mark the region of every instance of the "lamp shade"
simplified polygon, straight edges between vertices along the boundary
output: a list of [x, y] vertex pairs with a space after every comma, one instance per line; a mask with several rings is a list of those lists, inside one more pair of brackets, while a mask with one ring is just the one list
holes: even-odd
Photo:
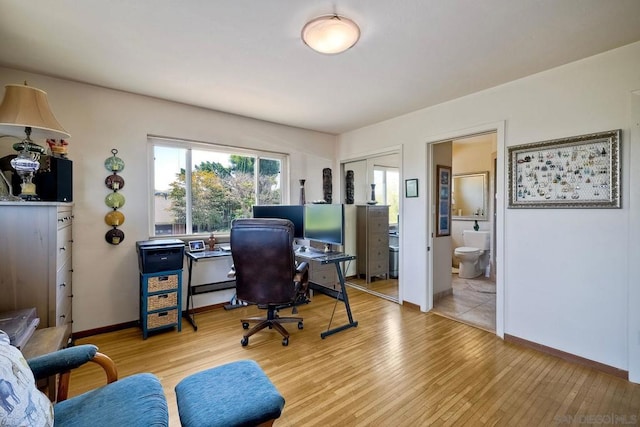
[[0, 126], [2, 133], [20, 137], [24, 137], [26, 127], [32, 128], [32, 134], [34, 137], [49, 138], [66, 138], [70, 137], [69, 133], [59, 124], [52, 112], [49, 105], [46, 92], [26, 85], [6, 85], [4, 98], [0, 107]]
[[357, 24], [353, 21], [345, 17], [336, 15], [326, 15], [314, 19], [309, 22], [303, 27], [301, 36], [304, 42], [315, 51], [326, 54], [335, 54], [343, 52], [352, 47], [358, 40], [360, 36], [360, 30]]

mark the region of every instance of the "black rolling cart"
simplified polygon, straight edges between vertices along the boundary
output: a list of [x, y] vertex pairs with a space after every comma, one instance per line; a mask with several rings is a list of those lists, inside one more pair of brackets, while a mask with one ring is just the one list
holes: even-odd
[[140, 241], [136, 243], [140, 273], [140, 321], [144, 340], [148, 337], [149, 332], [176, 327], [179, 333], [181, 329], [182, 289], [182, 276], [183, 260], [185, 247], [184, 242], [178, 239]]

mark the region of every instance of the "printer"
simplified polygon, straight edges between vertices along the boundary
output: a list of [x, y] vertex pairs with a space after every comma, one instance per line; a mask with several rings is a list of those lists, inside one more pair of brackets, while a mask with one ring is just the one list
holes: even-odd
[[185, 243], [179, 239], [166, 239], [162, 240], [156, 240], [140, 241], [136, 242], [136, 250], [138, 254], [139, 269], [142, 274], [146, 274], [176, 270], [182, 270], [185, 247]]

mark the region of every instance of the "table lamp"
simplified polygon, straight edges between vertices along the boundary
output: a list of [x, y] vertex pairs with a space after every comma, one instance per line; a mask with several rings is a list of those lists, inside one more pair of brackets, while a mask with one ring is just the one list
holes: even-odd
[[30, 139], [32, 135], [36, 138], [66, 138], [71, 137], [58, 122], [51, 111], [47, 98], [46, 92], [29, 86], [25, 85], [6, 85], [4, 98], [0, 107], [0, 132], [5, 136], [14, 136], [19, 137], [26, 136], [21, 143], [14, 147], [19, 152], [18, 156], [11, 161], [11, 165], [22, 180], [20, 198], [24, 200], [39, 200], [35, 190], [35, 185], [32, 181], [35, 172], [39, 167], [39, 156], [45, 150]]

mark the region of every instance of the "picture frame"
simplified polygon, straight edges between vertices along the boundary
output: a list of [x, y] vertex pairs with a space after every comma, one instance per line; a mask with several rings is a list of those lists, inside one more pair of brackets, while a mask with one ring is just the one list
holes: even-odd
[[418, 197], [418, 179], [409, 179], [405, 180], [405, 196], [408, 198]]
[[198, 252], [205, 251], [205, 247], [204, 240], [194, 240], [188, 242], [190, 252]]
[[570, 137], [517, 146], [508, 147], [508, 160], [509, 208], [621, 208], [620, 177], [620, 140], [621, 130], [609, 131]]
[[450, 236], [451, 232], [451, 199], [452, 177], [452, 168], [449, 166], [437, 165], [436, 169], [437, 175], [437, 198], [436, 233], [436, 237]]

